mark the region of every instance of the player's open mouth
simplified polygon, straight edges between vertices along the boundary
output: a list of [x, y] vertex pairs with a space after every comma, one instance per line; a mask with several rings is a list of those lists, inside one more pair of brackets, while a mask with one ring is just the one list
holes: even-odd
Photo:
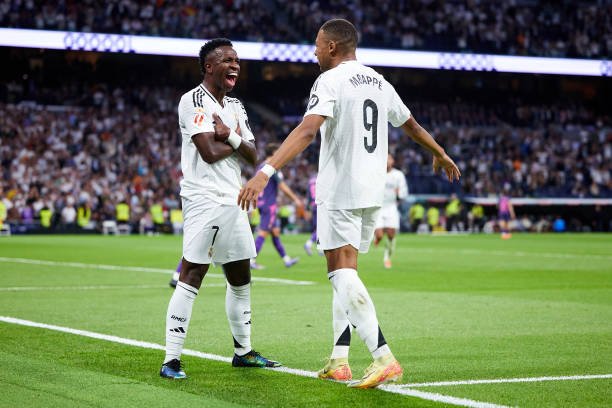
[[238, 73], [234, 72], [227, 74], [225, 78], [226, 80], [226, 82], [229, 86], [234, 87], [236, 84], [238, 76]]

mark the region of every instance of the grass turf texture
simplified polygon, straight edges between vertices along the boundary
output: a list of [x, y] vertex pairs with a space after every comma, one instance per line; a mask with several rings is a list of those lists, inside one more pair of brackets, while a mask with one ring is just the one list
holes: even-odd
[[[612, 235], [516, 235], [507, 242], [496, 236], [455, 236], [441, 237], [402, 235], [398, 240], [393, 270], [382, 269], [382, 247], [360, 257], [359, 273], [373, 297], [385, 337], [405, 369], [405, 380], [411, 383], [455, 380], [599, 374], [612, 374]], [[0, 336], [2, 340], [0, 381], [3, 392], [0, 406], [196, 406], [400, 406], [435, 407], [443, 404], [379, 391], [351, 390], [342, 385], [270, 371], [231, 368], [229, 364], [184, 356], [188, 381], [174, 382], [158, 378], [163, 352], [0, 322]], [[0, 260], [0, 288], [45, 286], [50, 288], [24, 291], [0, 290], [0, 315], [163, 344], [166, 306], [172, 291], [166, 286], [171, 274], [52, 265], [33, 265]], [[253, 282], [253, 344], [255, 349], [287, 366], [312, 371], [321, 368], [331, 348], [331, 291], [322, 257], [307, 257], [301, 248], [306, 236], [284, 236], [288, 253], [302, 258], [294, 268], [286, 269], [268, 241], [258, 259], [267, 269], [253, 272], [254, 276], [314, 281], [310, 287]], [[15, 236], [0, 239], [0, 257], [174, 269], [181, 252], [181, 237]], [[533, 383], [471, 385], [417, 388], [423, 391], [493, 403], [525, 407], [564, 406], [608, 406], [612, 398], [611, 379]], [[224, 279], [208, 277], [197, 299], [185, 347], [230, 357], [233, 344], [224, 312]], [[360, 375], [371, 359], [360, 339], [353, 335], [351, 365], [355, 375]], [[104, 285], [99, 289], [67, 290], [56, 287]], [[218, 267], [210, 272], [222, 273]]]

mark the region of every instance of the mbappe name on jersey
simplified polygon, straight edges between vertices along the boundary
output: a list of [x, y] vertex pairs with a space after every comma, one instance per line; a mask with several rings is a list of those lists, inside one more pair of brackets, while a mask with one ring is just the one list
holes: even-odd
[[376, 87], [380, 90], [382, 90], [382, 81], [380, 81], [376, 78], [367, 75], [361, 74], [357, 74], [349, 78], [350, 83], [355, 87], [362, 85], [370, 85]]

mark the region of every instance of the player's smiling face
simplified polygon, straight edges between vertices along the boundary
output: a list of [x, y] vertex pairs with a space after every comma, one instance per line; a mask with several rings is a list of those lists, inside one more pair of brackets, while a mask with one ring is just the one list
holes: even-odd
[[324, 72], [331, 68], [331, 60], [329, 45], [330, 45], [330, 41], [324, 31], [319, 30], [315, 42], [315, 55], [318, 61], [319, 66], [321, 71]]
[[206, 65], [206, 73], [211, 76], [215, 85], [222, 91], [229, 92], [235, 87], [240, 71], [239, 59], [235, 50], [230, 46], [221, 46], [214, 50], [210, 55]]

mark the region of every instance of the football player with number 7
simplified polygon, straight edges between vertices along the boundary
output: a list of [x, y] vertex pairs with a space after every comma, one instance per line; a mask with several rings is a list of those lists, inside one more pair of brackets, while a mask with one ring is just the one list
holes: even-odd
[[[300, 153], [313, 141], [319, 129], [321, 133], [321, 145], [317, 183], [317, 229], [320, 245], [326, 255], [329, 279], [333, 288], [333, 318], [334, 346], [328, 363], [318, 374], [320, 378], [348, 382], [349, 387], [370, 388], [388, 382], [401, 380], [404, 371], [389, 348], [379, 326], [373, 301], [357, 273], [358, 253], [368, 251], [374, 232], [377, 216], [383, 201], [388, 150], [388, 122], [400, 128], [416, 142], [433, 154], [433, 170], [443, 169], [450, 183], [460, 178], [460, 171], [453, 161], [427, 131], [418, 124], [391, 84], [374, 70], [359, 63], [356, 58], [357, 30], [348, 20], [333, 19], [324, 23], [318, 32], [315, 43], [315, 54], [322, 73], [312, 87], [309, 102], [303, 120], [289, 135], [263, 168], [255, 174], [240, 191], [238, 201], [244, 210], [255, 206], [257, 198], [272, 175]], [[360, 380], [353, 381], [348, 361], [349, 346], [352, 325], [369, 350], [374, 360]]]
[[207, 42], [201, 47], [199, 55], [200, 68], [204, 76], [202, 83], [182, 96], [178, 108], [179, 128], [182, 136], [181, 153], [181, 167], [183, 174], [181, 193], [184, 224], [182, 264], [175, 290], [169, 302], [166, 315], [166, 337], [165, 358], [160, 370], [160, 377], [172, 379], [183, 379], [187, 377], [181, 359], [183, 348], [189, 329], [193, 307], [211, 263], [222, 266], [227, 282], [225, 307], [234, 347], [233, 367], [279, 367], [280, 363], [266, 358], [251, 348], [251, 279], [250, 260], [257, 254], [247, 215], [236, 203], [241, 184], [241, 159], [252, 165], [256, 165], [257, 155], [253, 135], [248, 124], [248, 117], [241, 101], [226, 95], [234, 89], [240, 73], [240, 60], [230, 40], [218, 37]]

